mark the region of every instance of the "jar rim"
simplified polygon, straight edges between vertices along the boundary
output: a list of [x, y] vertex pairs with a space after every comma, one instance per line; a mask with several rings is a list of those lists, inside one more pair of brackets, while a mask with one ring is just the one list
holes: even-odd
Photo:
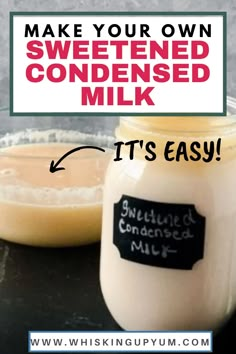
[[198, 136], [203, 135], [207, 136], [216, 134], [227, 135], [236, 134], [236, 99], [229, 96], [227, 98], [227, 116], [208, 116], [204, 117], [192, 116], [167, 116], [163, 117], [159, 116], [145, 117], [141, 116], [137, 117], [120, 117], [121, 122], [130, 127], [142, 131], [151, 135], [187, 135]]

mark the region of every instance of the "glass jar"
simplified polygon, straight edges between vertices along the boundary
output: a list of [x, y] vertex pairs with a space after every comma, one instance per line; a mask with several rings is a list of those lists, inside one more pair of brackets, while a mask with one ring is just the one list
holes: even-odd
[[[133, 161], [130, 157], [130, 146], [121, 146], [120, 161], [110, 161], [106, 175], [104, 192], [100, 274], [102, 292], [106, 303], [111, 313], [120, 326], [127, 330], [214, 330], [219, 328], [232, 313], [235, 307], [236, 297], [236, 171], [236, 107], [234, 99], [228, 99], [229, 117], [155, 117], [121, 118], [116, 133], [117, 141], [143, 140], [143, 147], [136, 142]], [[164, 154], [168, 142], [172, 142], [169, 146], [169, 150]], [[152, 142], [147, 150], [146, 142]], [[211, 148], [214, 154], [209, 154]]]

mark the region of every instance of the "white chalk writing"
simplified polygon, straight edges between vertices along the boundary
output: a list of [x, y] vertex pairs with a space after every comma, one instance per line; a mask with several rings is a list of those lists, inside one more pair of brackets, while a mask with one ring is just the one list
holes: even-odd
[[185, 228], [184, 230], [171, 230], [167, 227], [163, 228], [158, 228], [148, 227], [144, 225], [140, 227], [136, 225], [134, 225], [134, 226], [129, 223], [125, 222], [125, 218], [121, 218], [119, 221], [119, 230], [121, 234], [125, 234], [128, 233], [134, 235], [146, 237], [151, 238], [173, 239], [177, 241], [179, 241], [194, 238], [194, 236], [191, 232], [189, 228]]
[[197, 223], [192, 214], [192, 209], [188, 208], [186, 213], [185, 213], [180, 217], [179, 215], [172, 213], [168, 213], [166, 216], [161, 213], [156, 213], [152, 207], [149, 211], [144, 211], [135, 207], [130, 207], [127, 199], [123, 199], [122, 206], [121, 216], [125, 218], [126, 217], [131, 219], [135, 219], [138, 221], [142, 221], [146, 223], [151, 223], [151, 224], [160, 226], [169, 225], [170, 227], [174, 227], [179, 228], [183, 225], [188, 226]]
[[162, 245], [159, 247], [158, 247], [155, 245], [151, 245], [141, 240], [139, 241], [134, 241], [134, 239], [131, 243], [131, 251], [134, 252], [141, 252], [142, 254], [155, 256], [159, 256], [163, 258], [167, 258], [169, 253], [177, 253], [177, 250], [175, 249], [170, 249], [172, 248], [168, 245]]

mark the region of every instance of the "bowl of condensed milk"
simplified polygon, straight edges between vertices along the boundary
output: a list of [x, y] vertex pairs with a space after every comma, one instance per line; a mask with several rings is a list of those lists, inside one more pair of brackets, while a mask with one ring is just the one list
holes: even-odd
[[[1, 124], [0, 133], [0, 238], [10, 241], [33, 246], [53, 247], [76, 246], [99, 241], [101, 230], [103, 183], [106, 168], [110, 158], [114, 139], [112, 135], [115, 122], [108, 118], [94, 118], [86, 117], [82, 118], [50, 117], [9, 117], [9, 110], [1, 110], [0, 115]], [[77, 150], [81, 146], [100, 147], [103, 151], [90, 148]], [[50, 167], [53, 160], [59, 170], [51, 172]]]

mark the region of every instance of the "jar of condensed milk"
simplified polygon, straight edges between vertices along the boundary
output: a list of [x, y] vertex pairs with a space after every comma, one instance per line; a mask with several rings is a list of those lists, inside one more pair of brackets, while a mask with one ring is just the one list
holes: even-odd
[[[116, 132], [117, 141], [121, 142], [119, 158], [116, 153], [107, 170], [103, 200], [103, 216], [101, 250], [100, 277], [102, 292], [107, 306], [117, 323], [125, 330], [212, 330], [219, 329], [234, 311], [236, 302], [236, 117], [236, 107], [234, 101], [230, 99], [228, 107], [229, 117], [122, 117]], [[130, 141], [136, 141], [131, 160]]]

